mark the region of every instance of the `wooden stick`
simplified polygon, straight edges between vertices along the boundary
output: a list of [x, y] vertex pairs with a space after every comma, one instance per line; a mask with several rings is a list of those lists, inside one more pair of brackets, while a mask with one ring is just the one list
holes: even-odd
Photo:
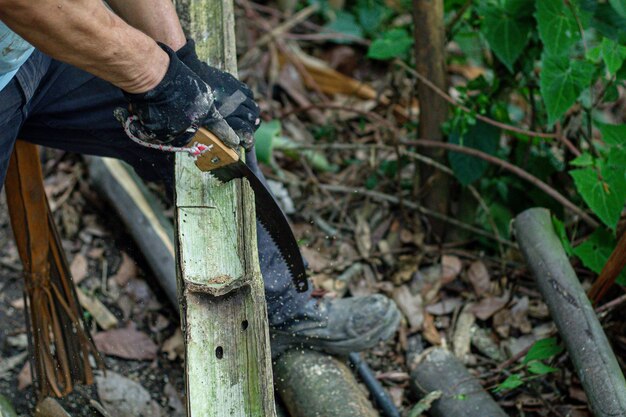
[[480, 383], [452, 353], [442, 348], [434, 347], [417, 356], [417, 360], [409, 364], [411, 369], [411, 386], [416, 395], [421, 398], [434, 391], [442, 391], [442, 396], [433, 403], [429, 411], [429, 415], [436, 417], [484, 416], [495, 417], [506, 417], [507, 415], [486, 391], [482, 387]]
[[170, 301], [176, 306], [178, 305], [177, 290], [174, 272], [175, 265], [174, 229], [170, 220], [165, 217], [156, 199], [131, 167], [121, 161], [109, 158], [87, 157], [90, 179], [103, 195], [107, 196], [120, 217], [126, 228], [134, 238], [139, 248], [153, 271], [155, 277], [161, 285]]
[[276, 376], [275, 381], [277, 389], [291, 416], [304, 417], [332, 416], [351, 417], [377, 417], [378, 415], [359, 387], [353, 375], [347, 366], [328, 355], [316, 352], [292, 350], [287, 352], [280, 357], [275, 368]]
[[555, 232], [552, 223], [549, 211], [541, 208], [534, 208], [525, 211], [515, 218], [515, 230], [518, 242], [557, 327], [562, 337], [587, 396], [591, 410], [596, 417], [623, 416], [626, 409], [626, 382], [608, 340]]

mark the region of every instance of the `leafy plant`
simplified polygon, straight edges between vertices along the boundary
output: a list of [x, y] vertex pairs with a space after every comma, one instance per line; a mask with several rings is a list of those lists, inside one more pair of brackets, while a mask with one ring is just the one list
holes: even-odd
[[[443, 128], [450, 143], [473, 148], [510, 162], [552, 186], [576, 204], [584, 207], [600, 221], [602, 226], [594, 231], [576, 226], [569, 218], [559, 232], [569, 254], [578, 257], [586, 267], [598, 273], [614, 247], [618, 221], [626, 203], [626, 125], [611, 124], [600, 107], [619, 98], [619, 87], [626, 87], [626, 4], [621, 0], [594, 1], [587, 0], [478, 0], [469, 3], [461, 0], [444, 0], [448, 39], [461, 51], [451, 54], [450, 63], [482, 67], [482, 75], [455, 89], [455, 98], [461, 105], [452, 107], [450, 118]], [[402, 60], [412, 66], [413, 29], [410, 17], [411, 6], [409, 1], [353, 0], [340, 11], [323, 8], [330, 29], [371, 40], [366, 56], [375, 60]], [[448, 162], [460, 184], [477, 186], [489, 209], [488, 215], [479, 211], [475, 218], [483, 227], [492, 229], [495, 221], [499, 234], [506, 235], [508, 222], [517, 212], [534, 205], [549, 207], [561, 220], [567, 215], [562, 205], [520, 179], [498, 169], [481, 159], [463, 153], [449, 152]], [[500, 128], [501, 124], [532, 130], [544, 135], [531, 135]], [[367, 181], [367, 187], [374, 187], [383, 176], [374, 172]], [[477, 119], [484, 115], [499, 123], [498, 127]], [[577, 236], [582, 230], [587, 236]]]
[[[481, 38], [475, 41], [478, 47], [491, 53], [492, 61], [487, 63], [486, 81], [478, 88], [468, 84], [467, 89], [459, 89], [461, 102], [475, 114], [489, 115], [501, 123], [514, 125], [530, 118], [533, 129], [549, 131], [566, 132], [570, 143], [563, 154], [553, 139], [537, 139], [516, 133], [507, 133], [509, 148], [501, 147], [501, 131], [481, 132], [466, 122], [473, 115], [456, 108], [448, 125], [449, 141], [483, 151], [511, 161], [544, 181], [551, 181], [555, 172], [568, 172], [571, 183], [560, 184], [573, 192], [570, 198], [586, 206], [604, 224], [575, 248], [571, 248], [565, 226], [559, 231], [570, 254], [579, 257], [585, 266], [598, 273], [614, 247], [617, 224], [626, 202], [626, 125], [608, 124], [598, 105], [618, 99], [617, 87], [626, 85], [626, 16], [624, 3], [618, 0], [602, 3], [584, 0], [480, 0], [468, 10], [456, 29], [460, 44], [467, 42], [467, 33], [478, 33]], [[528, 188], [516, 179], [503, 181], [495, 179], [493, 167], [478, 163], [466, 154], [450, 154], [450, 163], [461, 185], [475, 182], [487, 174], [501, 187]], [[485, 183], [480, 181], [480, 190], [485, 195], [492, 210], [503, 206], [513, 210], [511, 215], [531, 204], [539, 204], [538, 197], [530, 190], [525, 193], [526, 201], [516, 201], [516, 194], [485, 188]], [[552, 168], [537, 160], [538, 151], [547, 156]], [[449, 6], [451, 15], [456, 8]], [[494, 108], [506, 109], [495, 113]], [[552, 203], [543, 200], [543, 206]], [[555, 212], [564, 215], [558, 207]]]
[[558, 371], [558, 369], [547, 364], [543, 361], [549, 361], [558, 355], [563, 351], [563, 347], [557, 343], [556, 338], [545, 338], [535, 342], [526, 355], [521, 365], [514, 369], [514, 373], [510, 374], [507, 378], [493, 389], [494, 392], [500, 392], [514, 389], [523, 385], [527, 382], [545, 375]]

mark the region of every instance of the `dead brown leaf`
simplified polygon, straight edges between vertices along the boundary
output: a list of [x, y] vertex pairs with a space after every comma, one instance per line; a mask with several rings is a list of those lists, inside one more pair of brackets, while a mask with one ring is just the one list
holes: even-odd
[[427, 313], [424, 314], [423, 330], [422, 334], [426, 340], [434, 346], [438, 346], [442, 344], [441, 336], [435, 326], [433, 316]]
[[74, 284], [78, 284], [86, 278], [88, 274], [88, 262], [86, 257], [83, 254], [79, 253], [74, 256], [74, 257], [70, 265], [70, 270], [72, 278]]
[[137, 268], [135, 262], [124, 252], [122, 252], [122, 261], [117, 271], [113, 277], [118, 285], [122, 287], [126, 285], [131, 278], [135, 278], [137, 274]]
[[443, 286], [455, 280], [461, 271], [462, 269], [462, 262], [458, 257], [449, 255], [443, 255], [441, 259], [441, 279]]
[[102, 374], [96, 376], [97, 389], [99, 397], [104, 407], [112, 416], [121, 417], [159, 417], [163, 416], [163, 411], [159, 405], [152, 399], [149, 392], [140, 384], [112, 371], [107, 371], [106, 375]]
[[486, 298], [482, 300], [478, 303], [473, 306], [472, 311], [480, 320], [487, 320], [494, 314], [501, 309], [508, 303], [509, 299], [509, 292], [507, 292], [499, 297], [492, 297]]
[[490, 275], [488, 270], [486, 266], [483, 262], [479, 260], [472, 263], [469, 268], [467, 273], [468, 279], [472, 285], [475, 292], [479, 297], [487, 294], [490, 290], [491, 286]]
[[181, 417], [185, 415], [185, 408], [183, 404], [182, 399], [180, 394], [172, 384], [168, 381], [165, 385], [163, 394], [168, 400], [168, 405], [173, 411], [170, 417]]
[[98, 248], [94, 248], [90, 249], [87, 253], [87, 256], [92, 259], [99, 259], [103, 257], [104, 253], [104, 248], [100, 248], [96, 247]]
[[472, 332], [471, 329], [475, 322], [475, 316], [470, 311], [471, 305], [464, 307], [462, 312], [459, 315], [457, 319], [452, 340], [454, 355], [466, 364], [468, 355], [470, 354], [471, 336]]
[[71, 417], [70, 415], [57, 400], [50, 397], [47, 397], [37, 403], [33, 416], [34, 417]]
[[423, 303], [421, 295], [413, 295], [410, 290], [406, 285], [404, 285], [394, 289], [393, 298], [397, 305], [408, 321], [412, 331], [417, 331], [421, 329], [424, 320], [423, 307]]
[[393, 402], [396, 407], [401, 407], [403, 402], [404, 396], [404, 388], [395, 386], [393, 386], [388, 388], [388, 390]]
[[356, 245], [360, 255], [364, 258], [369, 258], [370, 253], [372, 246], [371, 236], [371, 232], [370, 227], [364, 215], [360, 214], [357, 217], [357, 223], [355, 229], [355, 235]]
[[151, 360], [156, 358], [158, 350], [157, 346], [148, 335], [135, 329], [134, 325], [130, 325], [122, 329], [115, 329], [97, 333], [93, 337], [95, 344], [99, 351], [107, 355], [120, 357], [125, 359], [142, 360]]
[[306, 247], [300, 247], [302, 254], [307, 261], [310, 269], [315, 272], [321, 272], [328, 267], [331, 261], [318, 250]]
[[164, 342], [161, 348], [161, 351], [167, 354], [168, 359], [172, 361], [184, 357], [184, 341], [181, 329], [177, 328], [174, 334]]
[[412, 280], [416, 272], [418, 267], [416, 259], [413, 257], [403, 257], [397, 271], [392, 275], [391, 280], [395, 285], [401, 285], [408, 282]]
[[492, 322], [492, 327], [499, 336], [504, 339], [508, 338], [510, 334], [511, 324], [512, 321], [511, 316], [511, 311], [508, 309], [502, 309], [493, 315]]
[[431, 314], [437, 316], [450, 314], [457, 308], [463, 304], [463, 300], [459, 298], [447, 298], [435, 304], [430, 305], [426, 307], [426, 311]]
[[13, 308], [21, 310], [24, 309], [25, 305], [25, 302], [23, 297], [20, 297], [20, 298], [10, 301], [10, 304]]
[[32, 374], [29, 360], [27, 361], [22, 368], [17, 377], [18, 383], [18, 390], [24, 390], [32, 384]]
[[526, 295], [520, 299], [517, 299], [515, 305], [511, 309], [511, 325], [519, 330], [523, 333], [527, 334], [532, 331], [532, 325], [529, 320], [528, 316], [529, 310], [529, 299]]
[[151, 332], [156, 333], [160, 332], [165, 329], [169, 326], [170, 322], [166, 317], [161, 314], [157, 314], [150, 318], [149, 327]]

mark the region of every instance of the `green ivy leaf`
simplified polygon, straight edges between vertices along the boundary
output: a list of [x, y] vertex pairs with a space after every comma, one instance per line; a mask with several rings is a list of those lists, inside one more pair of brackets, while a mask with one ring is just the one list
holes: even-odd
[[382, 24], [393, 12], [383, 1], [377, 0], [358, 0], [355, 8], [359, 23], [365, 32], [369, 34], [377, 34]]
[[527, 368], [530, 373], [537, 375], [544, 375], [558, 371], [558, 369], [547, 365], [542, 362], [538, 361], [532, 361], [528, 364]]
[[270, 164], [272, 163], [272, 157], [274, 141], [281, 133], [281, 125], [279, 120], [271, 120], [271, 121], [262, 123], [255, 133], [255, 152], [258, 160], [263, 163]]
[[564, 223], [557, 218], [554, 214], [552, 217], [552, 223], [556, 233], [567, 255], [570, 256], [573, 254], [573, 249], [570, 243], [570, 241], [567, 235]]
[[501, 383], [496, 386], [493, 391], [496, 392], [501, 392], [501, 391], [514, 389], [524, 384], [524, 382], [519, 374], [512, 374], [505, 380]]
[[585, 267], [589, 268], [592, 272], [600, 273], [611, 253], [616, 243], [615, 239], [605, 228], [597, 228], [584, 242], [576, 246], [573, 250], [573, 254], [579, 258]]
[[547, 338], [541, 339], [535, 342], [526, 355], [523, 361], [523, 364], [527, 364], [532, 361], [537, 361], [546, 360], [551, 358], [559, 354], [564, 350], [563, 346], [559, 345], [556, 338], [552, 337], [553, 338]]
[[546, 50], [551, 54], [561, 54], [566, 51], [575, 43], [580, 40], [580, 36], [577, 22], [570, 9], [563, 0], [538, 0], [536, 3], [536, 15], [540, 37]]
[[[474, 125], [469, 127], [465, 133], [461, 133], [457, 128], [449, 134], [449, 142], [455, 144], [480, 150], [493, 155], [497, 149], [501, 132], [498, 128], [480, 121]], [[461, 184], [468, 185], [481, 177], [489, 165], [486, 161], [469, 155], [456, 152], [449, 152], [448, 157], [451, 167], [456, 177]]]
[[594, 162], [593, 158], [591, 154], [587, 152], [585, 152], [570, 162], [570, 165], [580, 167], [585, 167], [592, 166]]
[[577, 99], [585, 87], [588, 87], [591, 82], [595, 67], [591, 62], [585, 61], [571, 61], [567, 55], [554, 56], [543, 53], [543, 68], [541, 73], [540, 88], [545, 103], [548, 116], [548, 124], [552, 125], [556, 121], [562, 116]]
[[405, 29], [396, 28], [386, 32], [379, 38], [373, 41], [369, 48], [367, 56], [370, 58], [382, 60], [388, 60], [405, 55], [412, 45], [414, 40]]
[[596, 124], [601, 132], [603, 141], [609, 145], [626, 145], [626, 124], [619, 125], [607, 124], [596, 122]]
[[585, 57], [589, 60], [595, 63], [599, 63], [602, 57], [602, 50], [600, 46], [596, 46], [594, 47], [589, 49], [586, 54]]
[[609, 2], [611, 6], [621, 17], [625, 17], [626, 19], [626, 1], [622, 0], [609, 0]]
[[532, 3], [527, 1], [513, 0], [501, 0], [495, 1], [484, 2], [480, 8], [480, 13], [484, 16], [481, 26], [481, 32], [485, 37], [494, 53], [507, 67], [513, 73], [513, 66], [528, 42], [533, 23], [530, 17], [532, 12]]
[[[357, 22], [353, 14], [343, 11], [337, 11], [335, 20], [334, 20], [325, 26], [325, 28], [331, 31], [357, 37], [363, 37], [363, 31]], [[337, 41], [344, 43], [349, 42], [344, 38], [342, 38]]]
[[607, 38], [604, 38], [600, 46], [601, 50], [602, 57], [606, 65], [608, 71], [611, 76], [615, 74], [620, 69], [623, 64], [626, 57], [626, 48], [618, 43]]
[[611, 229], [615, 230], [622, 210], [626, 201], [626, 152], [618, 147], [611, 147], [607, 158], [598, 160], [597, 167], [591, 167], [570, 171], [570, 175], [573, 177], [576, 188], [586, 203], [601, 220]]

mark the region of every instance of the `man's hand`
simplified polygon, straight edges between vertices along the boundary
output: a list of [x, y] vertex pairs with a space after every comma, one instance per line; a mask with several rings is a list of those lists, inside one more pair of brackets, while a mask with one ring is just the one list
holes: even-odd
[[[196, 54], [194, 41], [189, 39], [185, 45], [175, 53], [181, 61], [201, 78], [212, 89], [215, 101], [215, 105], [228, 124], [240, 138], [240, 143], [236, 144], [225, 142], [228, 146], [240, 145], [247, 149], [251, 148], [254, 143], [254, 133], [261, 123], [259, 117], [260, 111], [258, 105], [254, 100], [252, 92], [249, 87], [230, 74], [208, 65], [200, 60]], [[213, 119], [207, 119], [201, 124], [220, 137], [219, 128], [217, 130]]]
[[232, 130], [228, 129], [225, 121], [216, 108], [214, 96], [210, 87], [197, 75], [179, 60], [174, 51], [164, 44], [158, 44], [169, 55], [169, 65], [164, 77], [156, 87], [144, 93], [136, 94], [124, 92], [129, 104], [130, 111], [122, 108], [116, 109], [115, 116], [123, 126], [133, 114], [137, 118], [131, 122], [128, 127], [132, 135], [146, 142], [157, 144], [171, 144], [175, 146], [183, 146], [189, 143], [201, 124], [209, 124], [215, 126], [214, 133], [226, 143], [233, 143], [238, 141]]

